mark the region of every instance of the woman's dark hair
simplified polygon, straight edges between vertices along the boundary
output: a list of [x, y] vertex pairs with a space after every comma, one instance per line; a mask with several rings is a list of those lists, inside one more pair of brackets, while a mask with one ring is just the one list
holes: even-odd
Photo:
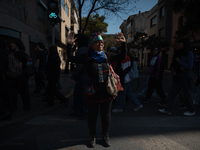
[[189, 51], [192, 51], [192, 46], [189, 38], [186, 38], [182, 39], [177, 42], [180, 42], [178, 43], [183, 42], [184, 47], [183, 50], [180, 51], [180, 54], [183, 55], [187, 55]]
[[37, 44], [41, 49], [45, 49], [45, 45], [41, 42], [38, 42]]
[[20, 50], [21, 50], [25, 51], [25, 47], [23, 43], [20, 39], [16, 39], [11, 42], [11, 43], [15, 44], [18, 48]]
[[86, 34], [81, 33], [79, 34], [77, 34], [73, 37], [78, 39], [75, 40], [78, 42], [79, 49], [81, 47], [88, 47], [89, 40], [88, 36], [84, 35]]

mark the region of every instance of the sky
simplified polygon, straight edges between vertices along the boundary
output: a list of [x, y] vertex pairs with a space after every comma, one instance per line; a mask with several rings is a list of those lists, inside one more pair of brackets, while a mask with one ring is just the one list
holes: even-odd
[[151, 10], [156, 4], [157, 4], [158, 0], [139, 0], [139, 2], [137, 2], [135, 6], [136, 6], [136, 7], [132, 13], [131, 11], [128, 15], [127, 13], [127, 17], [121, 19], [121, 18], [113, 16], [108, 18], [109, 19], [105, 19], [105, 22], [108, 23], [107, 31], [108, 32], [104, 34], [115, 34], [121, 31], [120, 28], [119, 28], [123, 21], [124, 20], [125, 20], [131, 15], [138, 14], [140, 10], [142, 12], [143, 12]]

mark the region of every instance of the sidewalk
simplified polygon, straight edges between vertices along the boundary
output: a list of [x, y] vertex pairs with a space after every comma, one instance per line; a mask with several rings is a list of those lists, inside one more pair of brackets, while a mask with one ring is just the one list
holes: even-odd
[[[1, 127], [15, 123], [40, 115], [53, 110], [57, 108], [62, 105], [63, 105], [64, 108], [64, 104], [60, 104], [60, 102], [56, 97], [55, 100], [55, 106], [53, 107], [46, 107], [45, 105], [46, 103], [42, 100], [46, 97], [43, 95], [44, 91], [43, 91], [39, 94], [32, 93], [34, 92], [35, 86], [34, 76], [29, 79], [29, 88], [31, 100], [31, 110], [26, 112], [27, 111], [20, 111], [19, 108], [22, 108], [22, 101], [20, 95], [18, 98], [18, 109], [17, 111], [12, 113], [12, 120], [2, 121], [0, 121], [0, 127]], [[70, 82], [71, 73], [67, 74], [60, 74], [60, 80], [62, 89], [60, 90], [63, 95], [68, 95], [73, 88], [73, 86]]]

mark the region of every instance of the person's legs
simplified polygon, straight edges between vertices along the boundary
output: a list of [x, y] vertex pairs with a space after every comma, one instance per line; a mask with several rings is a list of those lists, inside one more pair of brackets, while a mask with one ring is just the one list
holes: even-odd
[[195, 95], [194, 102], [199, 102], [200, 96], [200, 83], [197, 88], [197, 94]]
[[155, 87], [155, 82], [156, 78], [152, 77], [149, 78], [149, 79], [147, 92], [145, 97], [145, 101], [149, 101], [150, 100]]
[[173, 81], [170, 91], [169, 95], [168, 93], [167, 101], [167, 105], [166, 110], [170, 112], [171, 112], [174, 101], [179, 92], [181, 88], [182, 87], [180, 81], [181, 83], [180, 79], [175, 80], [177, 81]]
[[26, 110], [30, 110], [31, 108], [30, 95], [29, 91], [28, 78], [27, 77], [23, 77], [22, 81], [21, 85], [22, 83], [22, 89], [21, 87], [20, 95], [22, 99], [23, 103], [23, 109]]
[[125, 83], [123, 86], [124, 91], [123, 89], [123, 91], [119, 91], [118, 94], [118, 102], [117, 107], [118, 109], [122, 109], [125, 102], [126, 96], [126, 92], [127, 88]]
[[184, 71], [183, 74], [182, 80], [181, 84], [182, 82], [182, 87], [184, 95], [184, 99], [185, 99], [186, 106], [189, 112], [193, 112], [195, 111], [194, 109], [193, 100], [192, 102], [191, 87], [191, 81], [190, 74], [192, 74], [192, 72], [188, 71]]
[[12, 111], [16, 111], [17, 109], [17, 102], [18, 96], [22, 88], [22, 83], [21, 85], [22, 81], [22, 78], [20, 77], [18, 78], [13, 80], [13, 85], [11, 91], [11, 97], [12, 107]]
[[106, 146], [110, 146], [109, 133], [111, 121], [111, 112], [112, 100], [110, 101], [102, 102], [100, 105], [101, 120], [102, 124], [102, 139], [105, 145]]
[[131, 102], [132, 102], [138, 106], [142, 105], [140, 103], [134, 94], [131, 89], [130, 82], [129, 83], [125, 83], [127, 84], [126, 87], [127, 88], [126, 91], [128, 97], [130, 98]]
[[100, 104], [101, 121], [102, 123], [102, 135], [109, 136], [109, 132], [111, 120], [111, 112], [112, 100], [104, 102], [102, 102]]
[[50, 106], [54, 106], [54, 98], [56, 86], [56, 82], [58, 81], [50, 80], [49, 80], [47, 88], [47, 105]]
[[96, 135], [96, 127], [97, 119], [99, 108], [99, 103], [93, 102], [89, 102], [87, 103], [88, 105], [88, 121], [87, 119], [89, 130], [90, 136], [95, 137]]
[[162, 83], [162, 79], [158, 79], [158, 81], [156, 78], [155, 83], [156, 87], [155, 88], [158, 94], [162, 99], [163, 102], [166, 98], [166, 96], [163, 89]]

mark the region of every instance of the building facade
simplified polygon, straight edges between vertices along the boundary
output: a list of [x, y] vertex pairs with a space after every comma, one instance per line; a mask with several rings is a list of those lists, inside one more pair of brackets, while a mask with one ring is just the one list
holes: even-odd
[[[50, 0], [36, 0], [32, 1], [28, 0], [1, 0], [0, 11], [0, 37], [5, 38], [8, 44], [13, 40], [17, 38], [22, 40], [25, 46], [27, 54], [28, 52], [34, 61], [35, 57], [35, 48], [37, 42], [42, 42], [47, 48], [52, 45], [52, 26], [48, 20], [47, 11], [47, 5]], [[59, 0], [59, 16], [61, 20], [61, 23], [58, 23], [55, 27], [55, 45], [57, 46], [59, 54], [61, 58], [61, 69], [64, 69], [65, 65], [66, 54], [65, 49], [66, 51], [66, 40], [67, 36], [70, 31], [72, 26], [77, 26], [71, 30], [78, 30], [78, 22], [74, 21], [72, 24], [72, 19], [77, 18], [73, 13], [72, 17], [72, 5], [69, 0]]]

